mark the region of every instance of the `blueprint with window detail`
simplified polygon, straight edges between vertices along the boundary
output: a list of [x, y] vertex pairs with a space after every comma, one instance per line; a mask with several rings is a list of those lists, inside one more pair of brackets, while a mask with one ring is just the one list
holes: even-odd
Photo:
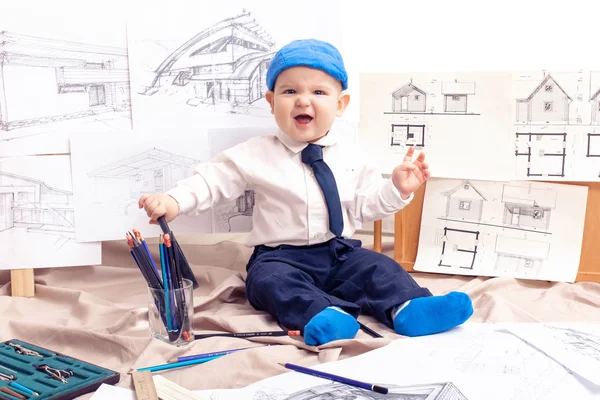
[[513, 278], [574, 282], [578, 270], [582, 241], [588, 188], [584, 186], [522, 181], [480, 181], [469, 179], [458, 180], [431, 178], [426, 186], [417, 256], [414, 268], [419, 271], [465, 275], [515, 277]]

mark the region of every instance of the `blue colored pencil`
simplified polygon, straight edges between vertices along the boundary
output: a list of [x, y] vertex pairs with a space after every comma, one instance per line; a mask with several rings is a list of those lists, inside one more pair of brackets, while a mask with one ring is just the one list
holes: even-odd
[[32, 390], [18, 383], [13, 380], [9, 384], [9, 386], [19, 389], [24, 392], [31, 396], [36, 395], [34, 396], [39, 396], [39, 393], [35, 392]]
[[315, 370], [293, 364], [287, 363], [284, 364], [278, 363], [288, 369], [294, 370], [294, 371], [306, 374], [315, 376], [321, 378], [334, 381], [364, 389], [373, 391], [378, 393], [387, 394], [389, 389], [385, 387], [373, 384], [363, 382], [339, 376], [320, 371]]
[[172, 325], [172, 321], [170, 309], [171, 308], [170, 293], [165, 262], [163, 241], [163, 237], [160, 236], [159, 244], [159, 248], [161, 264], [164, 294], [165, 304], [165, 310], [167, 323], [167, 327], [168, 331], [173, 330]]
[[216, 355], [218, 356], [207, 357], [194, 360], [172, 363], [165, 364], [148, 367], [137, 369], [137, 373], [138, 372], [148, 371], [153, 372], [172, 369], [181, 367], [186, 366], [201, 364], [224, 356], [225, 355]]
[[[167, 362], [173, 363], [186, 361], [221, 355], [225, 355], [233, 353], [239, 351], [256, 347], [264, 347], [262, 346], [253, 346], [251, 347], [238, 348], [234, 349], [207, 353], [200, 354], [187, 356], [183, 356], [172, 359]], [[266, 345], [265, 347], [270, 345]]]

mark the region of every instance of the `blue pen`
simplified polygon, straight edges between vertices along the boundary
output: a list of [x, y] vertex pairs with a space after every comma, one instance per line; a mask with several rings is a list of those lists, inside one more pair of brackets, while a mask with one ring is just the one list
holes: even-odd
[[181, 362], [171, 363], [154, 366], [137, 369], [137, 372], [149, 371], [152, 372], [164, 370], [172, 369], [185, 366], [200, 364], [219, 358], [225, 355], [216, 355], [218, 356], [207, 357], [200, 359], [185, 361]]
[[21, 385], [13, 380], [9, 384], [9, 386], [13, 386], [15, 388], [19, 389], [24, 392], [31, 396], [32, 395], [39, 396], [39, 394], [26, 387], [22, 385]]

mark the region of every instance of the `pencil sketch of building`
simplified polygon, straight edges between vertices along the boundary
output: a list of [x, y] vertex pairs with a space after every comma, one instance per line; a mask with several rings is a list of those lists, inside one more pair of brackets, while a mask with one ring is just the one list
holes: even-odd
[[444, 97], [444, 112], [451, 113], [468, 113], [468, 95], [475, 95], [475, 82], [460, 82], [456, 80], [453, 82], [442, 82], [442, 94]]
[[141, 94], [149, 96], [176, 93], [182, 93], [187, 97], [186, 103], [191, 106], [223, 104], [232, 106], [231, 112], [244, 113], [249, 105], [264, 97], [266, 90], [266, 73], [274, 54], [274, 43], [269, 35], [245, 9], [242, 14], [225, 19], [201, 31], [170, 54], [154, 71], [155, 75], [152, 81]]
[[494, 252], [496, 253], [496, 261], [494, 271], [498, 273], [508, 273], [523, 278], [535, 278], [540, 272], [544, 262], [549, 256], [551, 243], [497, 235]]
[[245, 190], [244, 193], [233, 201], [218, 205], [213, 208], [213, 220], [215, 225], [213, 230], [215, 233], [234, 232], [249, 232], [252, 227], [252, 218], [255, 202], [255, 192], [252, 190]]
[[545, 189], [534, 189], [529, 186], [523, 186], [503, 185], [502, 199], [501, 200], [504, 204], [503, 224], [508, 226], [517, 227], [525, 229], [531, 228], [545, 230], [549, 229], [552, 210], [555, 210], [557, 199], [557, 192]]
[[451, 382], [437, 383], [405, 386], [391, 385], [380, 385], [387, 387], [390, 391], [386, 394], [382, 394], [375, 392], [340, 383], [330, 383], [321, 385], [298, 391], [282, 399], [285, 400], [332, 400], [337, 399], [341, 400], [350, 399], [373, 400], [385, 400], [383, 399], [395, 400], [467, 400], [467, 397]]
[[555, 333], [554, 337], [565, 345], [565, 348], [570, 352], [574, 352], [581, 356], [587, 357], [599, 362], [600, 362], [600, 336], [570, 328], [566, 328], [550, 325], [544, 325], [553, 330]]
[[447, 197], [445, 218], [468, 220], [477, 221], [481, 220], [484, 201], [487, 201], [480, 191], [468, 180], [463, 180], [461, 183], [451, 190], [442, 193], [440, 194]]
[[107, 194], [115, 199], [127, 202], [133, 200], [138, 200], [140, 195], [159, 192], [165, 192], [174, 187], [177, 181], [191, 175], [195, 166], [201, 161], [154, 148], [151, 148], [143, 152], [115, 161], [89, 172], [88, 176], [93, 179], [96, 194], [99, 204], [110, 200], [98, 197]]
[[426, 112], [426, 99], [427, 97], [426, 92], [413, 85], [411, 79], [411, 82], [399, 88], [392, 93], [392, 111], [398, 113]]
[[591, 120], [592, 124], [599, 124], [600, 122], [600, 87], [592, 96], [590, 99], [591, 107]]
[[547, 74], [534, 90], [530, 93], [528, 97], [516, 100], [517, 121], [527, 123], [535, 122], [548, 123], [558, 122], [563, 123], [568, 123], [569, 119], [569, 110], [572, 99], [551, 75]]
[[0, 232], [12, 229], [40, 234], [60, 236], [55, 244], [59, 246], [75, 236], [73, 196], [72, 192], [52, 187], [40, 180], [0, 170]]
[[0, 35], [0, 131], [11, 131], [1, 135], [4, 139], [21, 136], [27, 128], [53, 123], [64, 123], [71, 120], [100, 121], [125, 118], [130, 121], [130, 99], [127, 49], [122, 48], [42, 38], [3, 31]]

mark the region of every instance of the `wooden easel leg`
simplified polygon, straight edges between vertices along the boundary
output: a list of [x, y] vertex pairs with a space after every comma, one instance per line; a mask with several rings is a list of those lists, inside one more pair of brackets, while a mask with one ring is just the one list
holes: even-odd
[[377, 252], [381, 253], [382, 249], [382, 220], [378, 220], [374, 221], [374, 241], [373, 250]]
[[11, 288], [12, 296], [17, 297], [35, 297], [34, 270], [30, 268], [30, 269], [11, 270]]

